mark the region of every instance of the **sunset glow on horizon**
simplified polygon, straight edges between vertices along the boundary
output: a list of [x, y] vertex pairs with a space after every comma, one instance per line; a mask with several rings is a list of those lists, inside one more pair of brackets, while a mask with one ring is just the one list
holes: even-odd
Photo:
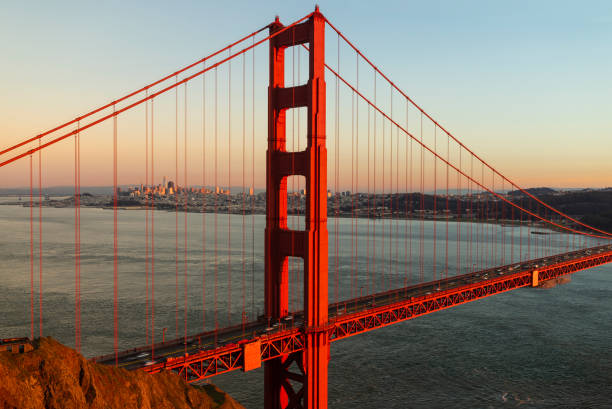
[[[599, 10], [565, 6], [552, 8], [525, 2], [513, 7], [484, 3], [463, 7], [389, 3], [393, 13], [356, 3], [347, 8], [332, 2], [321, 2], [321, 12], [351, 36], [378, 67], [423, 108], [478, 155], [522, 187], [597, 188], [612, 186], [612, 161], [608, 160], [612, 145], [612, 78], [612, 56], [604, 51], [612, 39], [609, 5], [602, 2]], [[5, 62], [0, 69], [2, 85], [0, 132], [4, 149], [140, 87], [195, 60], [268, 23], [273, 18], [245, 1], [240, 14], [215, 6], [215, 19], [210, 21], [203, 6], [193, 2], [184, 16], [158, 2], [155, 7], [108, 5], [94, 22], [84, 22], [78, 17], [92, 12], [91, 5], [73, 4], [49, 5], [41, 2], [34, 13], [17, 4], [6, 5], [2, 36], [13, 40], [2, 45]], [[251, 185], [253, 168], [256, 190], [265, 187], [265, 149], [267, 137], [267, 44], [263, 44], [255, 50], [255, 72], [249, 53], [233, 62], [231, 85], [226, 68], [218, 71], [218, 122], [217, 185], [232, 185]], [[187, 185], [213, 185], [214, 150], [213, 71], [206, 73], [206, 101], [202, 100], [202, 80], [199, 76], [183, 87], [159, 97], [156, 101], [156, 184], [165, 175], [183, 182], [187, 160]], [[365, 165], [375, 154], [366, 152], [367, 104], [358, 106], [359, 120], [349, 119], [351, 98], [347, 92], [339, 128], [342, 138], [359, 138], [362, 149], [355, 153], [335, 145], [336, 126], [334, 117], [335, 77], [326, 77], [328, 102], [327, 143], [330, 162], [338, 149], [340, 163], [354, 163], [357, 181], [342, 173], [337, 188], [366, 190]], [[120, 185], [145, 183], [145, 105], [118, 118], [118, 170]], [[81, 133], [82, 186], [112, 186], [112, 119]], [[44, 177], [44, 186], [70, 186], [73, 181], [74, 141], [73, 136], [45, 150], [43, 155]], [[28, 186], [30, 163], [27, 157], [2, 169], [3, 188]], [[311, 11], [311, 7], [277, 3], [273, 6], [285, 24]], [[305, 130], [297, 115], [287, 112], [287, 140], [305, 141]], [[393, 134], [387, 143], [401, 143], [402, 161], [407, 160], [408, 136]], [[371, 31], [355, 22], [380, 19], [382, 13], [389, 22]], [[383, 128], [370, 128], [380, 138], [368, 146], [381, 156]], [[246, 160], [228, 167], [227, 160], [242, 157], [242, 137], [245, 141]], [[365, 70], [361, 74], [361, 90], [373, 91]], [[336, 52], [336, 35], [327, 33], [328, 50]], [[407, 127], [417, 140], [421, 131], [414, 121]], [[432, 147], [433, 128], [427, 128], [424, 142]], [[399, 175], [394, 183], [408, 186], [407, 176]], [[331, 191], [336, 188], [331, 170], [327, 181]], [[448, 22], [468, 19], [471, 23], [458, 26]], [[425, 190], [434, 187], [431, 178], [425, 181]], [[202, 115], [203, 103], [209, 104], [205, 119]], [[350, 50], [342, 49], [342, 65]], [[419, 115], [410, 113], [408, 120], [416, 121]], [[243, 67], [248, 80], [243, 90]], [[378, 155], [378, 166], [388, 159]], [[296, 73], [286, 72], [288, 83]], [[410, 15], [405, 25], [400, 15]], [[150, 31], [150, 27], [164, 27], [159, 31]], [[335, 56], [327, 62], [336, 66]], [[185, 158], [185, 132], [188, 152]], [[253, 90], [251, 74], [256, 77]], [[444, 156], [446, 147], [438, 146]]]

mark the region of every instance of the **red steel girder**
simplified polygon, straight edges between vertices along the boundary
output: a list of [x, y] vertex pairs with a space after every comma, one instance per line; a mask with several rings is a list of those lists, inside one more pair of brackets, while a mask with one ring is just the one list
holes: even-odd
[[[327, 325], [327, 334], [330, 341], [335, 341], [441, 310], [457, 306], [493, 295], [519, 288], [531, 286], [533, 281], [533, 270], [526, 270], [516, 273], [444, 290], [425, 296], [411, 298], [337, 317]], [[142, 368], [147, 372], [153, 373], [165, 370], [171, 370], [180, 374], [190, 382], [198, 381], [220, 374], [242, 368], [244, 363], [241, 343], [251, 342], [257, 339], [261, 342], [261, 360], [266, 361], [278, 358], [287, 358], [296, 353], [304, 350], [306, 337], [305, 331], [301, 328], [292, 328], [261, 336], [243, 340], [236, 344], [232, 344], [183, 357], [169, 358], [167, 361]], [[539, 268], [539, 282], [547, 281], [568, 274], [612, 262], [612, 250], [601, 253], [578, 258]], [[297, 395], [304, 392], [293, 392]], [[297, 376], [290, 373], [290, 377]], [[355, 301], [350, 299], [349, 304]]]
[[[334, 341], [424, 315], [511, 290], [532, 285], [533, 271], [529, 270], [483, 281], [437, 292], [433, 294], [400, 301], [379, 307], [374, 307], [364, 311], [349, 314], [339, 317], [332, 323], [329, 337]], [[606, 252], [539, 268], [539, 281], [541, 282], [593, 267], [612, 262], [612, 252]]]
[[[252, 339], [241, 341], [235, 344], [231, 344], [214, 349], [202, 351], [194, 354], [173, 358], [169, 358], [163, 362], [144, 367], [143, 370], [150, 373], [155, 373], [165, 370], [171, 370], [178, 373], [190, 382], [194, 382], [238, 369], [242, 369], [244, 364], [243, 357], [242, 343], [253, 341]], [[265, 361], [289, 355], [304, 349], [304, 335], [298, 328], [277, 332], [268, 336], [264, 335], [256, 338], [261, 341], [261, 360]]]

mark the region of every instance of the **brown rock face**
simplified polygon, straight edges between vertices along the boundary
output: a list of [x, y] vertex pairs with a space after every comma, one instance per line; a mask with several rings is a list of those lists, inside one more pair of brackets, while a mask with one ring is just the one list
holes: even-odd
[[89, 362], [84, 357], [49, 337], [34, 341], [35, 350], [21, 354], [14, 354], [7, 352], [0, 352], [0, 408], [48, 408], [52, 409], [87, 408], [123, 409], [130, 408], [204, 408], [237, 409], [243, 407], [226, 394], [210, 384], [203, 387], [191, 386], [174, 373], [162, 373], [150, 375], [140, 371], [130, 371]]

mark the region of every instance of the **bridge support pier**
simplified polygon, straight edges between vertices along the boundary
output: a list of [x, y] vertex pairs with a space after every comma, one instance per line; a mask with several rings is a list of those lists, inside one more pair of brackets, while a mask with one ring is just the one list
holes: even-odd
[[538, 270], [534, 270], [532, 273], [532, 287], [538, 287], [539, 283], [539, 272]]
[[[289, 28], [270, 40], [270, 69], [267, 166], [266, 173], [267, 198], [265, 248], [265, 315], [273, 323], [288, 315], [288, 257], [301, 257], [304, 261], [304, 351], [266, 362], [264, 366], [264, 405], [266, 409], [297, 408], [327, 408], [327, 373], [329, 357], [328, 320], [328, 242], [327, 219], [327, 159], [325, 125], [326, 91], [324, 77], [324, 43], [325, 21], [318, 9], [307, 21]], [[287, 224], [287, 176], [302, 175], [306, 180], [305, 231], [289, 230]], [[307, 84], [284, 88], [285, 48], [307, 44], [309, 52], [309, 77]], [[286, 152], [286, 109], [307, 107], [307, 148], [301, 152]], [[270, 27], [270, 33], [280, 31], [283, 27], [277, 19]]]

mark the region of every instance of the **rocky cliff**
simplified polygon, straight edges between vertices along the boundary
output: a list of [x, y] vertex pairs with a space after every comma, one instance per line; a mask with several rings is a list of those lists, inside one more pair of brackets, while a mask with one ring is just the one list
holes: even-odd
[[73, 350], [64, 346], [51, 338], [41, 338], [33, 342], [34, 350], [23, 354], [14, 354], [7, 352], [0, 352], [0, 408], [110, 408], [211, 408], [230, 409], [243, 407], [226, 394], [210, 384], [200, 387], [189, 385], [175, 373], [162, 373], [150, 375], [140, 371], [129, 371], [90, 362]]

